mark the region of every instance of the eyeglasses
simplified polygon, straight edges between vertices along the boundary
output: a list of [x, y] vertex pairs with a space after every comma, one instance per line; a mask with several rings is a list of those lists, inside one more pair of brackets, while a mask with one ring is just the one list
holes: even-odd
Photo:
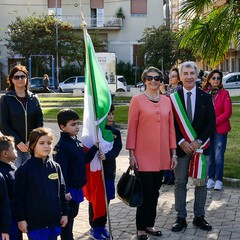
[[154, 76], [148, 75], [150, 76], [146, 76], [146, 78], [148, 81], [152, 81], [154, 79], [156, 81], [160, 81], [161, 80], [160, 76]]
[[19, 80], [21, 78], [22, 79], [26, 79], [26, 75], [14, 75], [13, 78], [15, 80]]
[[178, 75], [171, 75], [170, 73], [169, 77], [175, 78], [173, 77], [178, 77]]
[[215, 80], [221, 80], [221, 78], [219, 77], [213, 77], [210, 79]]

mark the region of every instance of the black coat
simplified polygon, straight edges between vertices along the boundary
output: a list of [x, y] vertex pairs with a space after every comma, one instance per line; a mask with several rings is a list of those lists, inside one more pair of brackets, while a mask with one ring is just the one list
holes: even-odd
[[122, 143], [120, 131], [113, 127], [107, 126], [104, 128], [109, 129], [110, 129], [114, 135], [114, 141], [113, 146], [111, 150], [105, 154], [106, 158], [103, 162], [104, 175], [106, 179], [114, 179], [116, 175], [116, 159], [120, 152], [122, 148]]
[[[194, 116], [193, 118], [192, 125], [197, 135], [197, 138], [204, 142], [208, 139], [214, 130], [215, 129], [216, 121], [215, 113], [212, 101], [212, 99], [211, 95], [205, 92], [198, 88], [196, 88], [196, 99]], [[176, 120], [175, 119], [175, 123], [176, 135], [177, 143], [182, 139], [184, 138], [179, 126]], [[186, 111], [183, 92], [183, 89], [179, 89], [178, 92], [180, 98], [182, 103], [185, 110]], [[177, 151], [177, 155], [181, 157], [187, 154], [181, 149], [179, 145], [178, 144]], [[209, 148], [203, 151], [205, 155], [209, 155]]]
[[56, 227], [60, 227], [61, 216], [68, 216], [68, 203], [65, 197], [65, 185], [59, 164], [53, 161], [48, 158], [45, 162], [40, 158], [32, 157], [17, 169], [15, 176], [14, 193], [14, 211], [17, 221], [26, 221], [28, 225], [28, 230], [34, 230], [42, 228]]
[[94, 144], [87, 153], [84, 153], [84, 149], [80, 141], [76, 139], [71, 138], [67, 132], [61, 132], [60, 138], [57, 144], [54, 148], [54, 159], [61, 167], [66, 184], [67, 192], [69, 188], [74, 188], [79, 189], [83, 187], [86, 183], [86, 163], [89, 163], [94, 157], [98, 149]]
[[12, 221], [11, 216], [11, 211], [8, 196], [7, 191], [7, 187], [3, 176], [0, 172], [0, 233], [10, 233], [11, 221]]
[[22, 103], [18, 99], [16, 95], [15, 91], [11, 90], [3, 95], [0, 100], [0, 130], [4, 135], [13, 136], [15, 140], [16, 145], [21, 142], [27, 143], [30, 132], [35, 128], [43, 126], [43, 114], [41, 108], [40, 103], [36, 95], [32, 93], [27, 91], [27, 96], [26, 107], [24, 107]]

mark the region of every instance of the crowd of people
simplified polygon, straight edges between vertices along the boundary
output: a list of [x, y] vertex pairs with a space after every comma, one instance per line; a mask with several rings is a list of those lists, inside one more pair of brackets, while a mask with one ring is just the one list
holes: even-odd
[[[222, 190], [223, 186], [224, 154], [226, 149], [228, 132], [231, 130], [230, 119], [232, 112], [232, 103], [228, 92], [222, 86], [222, 72], [217, 69], [212, 70], [204, 80], [201, 87], [196, 86], [198, 75], [198, 70], [195, 62], [184, 62], [178, 67], [173, 67], [170, 71], [168, 85], [163, 82], [164, 75], [157, 67], [149, 67], [144, 70], [141, 77], [146, 86], [146, 91], [132, 97], [129, 108], [126, 147], [129, 152], [129, 165], [133, 168], [137, 168], [143, 189], [143, 198], [142, 205], [136, 208], [136, 235], [139, 240], [147, 240], [150, 236], [162, 236], [161, 230], [154, 227], [157, 214], [157, 204], [161, 185], [165, 183], [174, 185], [176, 220], [172, 226], [172, 232], [178, 232], [187, 227], [187, 215], [186, 204], [188, 178], [192, 177], [195, 188], [193, 210], [194, 215], [193, 225], [205, 231], [211, 231], [212, 227], [205, 218], [205, 206], [207, 195], [207, 189]], [[53, 146], [54, 135], [51, 130], [43, 126], [43, 114], [38, 97], [29, 91], [29, 78], [27, 69], [21, 65], [17, 65], [10, 72], [8, 79], [9, 86], [0, 100], [0, 130], [2, 134], [0, 138], [0, 240], [22, 240], [22, 233], [26, 233], [30, 240], [56, 240], [60, 235], [62, 240], [74, 240], [73, 231], [74, 219], [78, 215], [79, 207], [85, 196], [84, 187], [89, 178], [87, 174], [86, 166], [97, 156], [102, 163], [107, 206], [115, 196], [116, 159], [120, 153], [122, 146], [121, 134], [114, 124], [114, 108], [112, 104], [106, 119], [105, 129], [110, 130], [114, 140], [112, 145], [107, 152], [101, 152], [98, 141], [86, 152], [81, 142], [77, 137], [79, 131], [80, 119], [78, 113], [71, 109], [61, 109], [57, 116], [57, 121], [61, 135], [55, 146]], [[89, 214], [90, 238], [100, 240], [112, 238], [106, 226], [107, 220], [107, 211], [102, 217], [97, 215], [91, 201], [89, 201]], [[197, 163], [201, 160], [205, 169], [201, 169]], [[197, 169], [202, 175], [195, 175], [193, 169]]]

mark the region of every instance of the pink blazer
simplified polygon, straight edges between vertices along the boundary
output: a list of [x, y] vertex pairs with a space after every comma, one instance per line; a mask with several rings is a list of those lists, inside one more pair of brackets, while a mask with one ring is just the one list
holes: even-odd
[[170, 169], [170, 149], [176, 148], [176, 142], [173, 113], [170, 101], [168, 97], [161, 95], [159, 103], [152, 103], [143, 93], [133, 97], [130, 103], [129, 113], [128, 118], [128, 130], [126, 144], [126, 148], [134, 150], [139, 170], [144, 172], [166, 170]]
[[216, 97], [214, 101], [214, 106], [216, 117], [216, 130], [218, 134], [224, 134], [228, 133], [231, 129], [230, 120], [230, 118], [232, 114], [232, 104], [230, 96], [228, 91], [226, 90], [221, 89], [220, 91], [219, 89]]

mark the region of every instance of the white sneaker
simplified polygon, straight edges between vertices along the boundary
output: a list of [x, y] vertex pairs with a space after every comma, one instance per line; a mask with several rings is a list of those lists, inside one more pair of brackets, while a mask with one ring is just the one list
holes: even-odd
[[207, 189], [209, 189], [214, 188], [215, 184], [214, 180], [212, 179], [208, 179], [207, 184]]
[[223, 185], [222, 181], [218, 180], [217, 180], [215, 184], [214, 189], [215, 190], [221, 191], [223, 187]]

